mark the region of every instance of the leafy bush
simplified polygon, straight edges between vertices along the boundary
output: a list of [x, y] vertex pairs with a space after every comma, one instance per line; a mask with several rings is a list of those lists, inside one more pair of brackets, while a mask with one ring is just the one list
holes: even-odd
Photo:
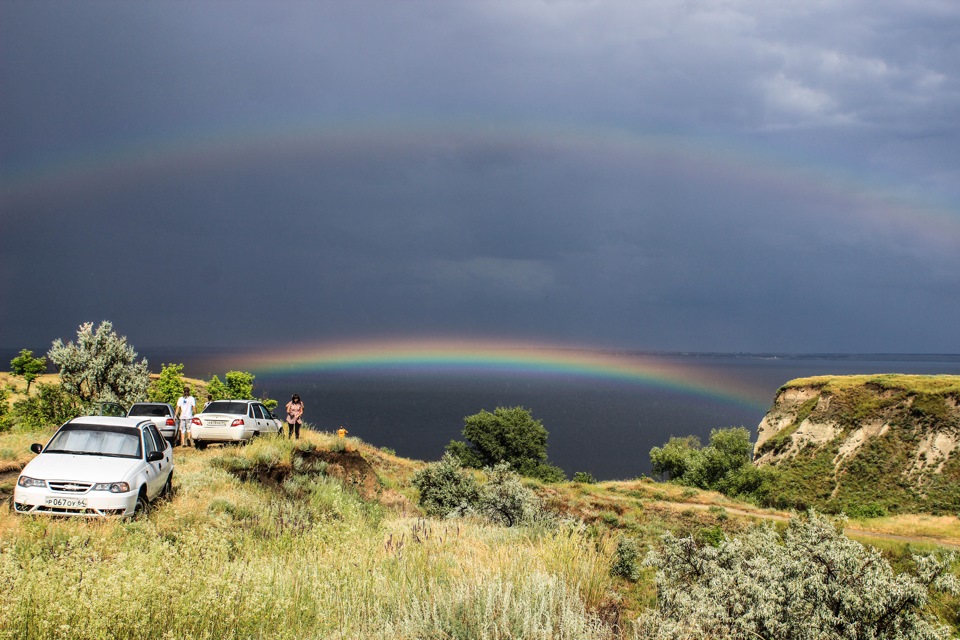
[[693, 435], [680, 438], [672, 436], [663, 447], [655, 447], [649, 452], [653, 473], [662, 479], [675, 480], [682, 479], [691, 467], [697, 464], [702, 445], [698, 437]]
[[[229, 399], [239, 399], [250, 400], [255, 399], [253, 383], [255, 377], [252, 373], [240, 371], [228, 371], [225, 375], [225, 382], [220, 380], [216, 374], [206, 383], [206, 392], [210, 401]], [[259, 399], [269, 411], [273, 412], [279, 404], [277, 400], [266, 398]]]
[[7, 431], [10, 427], [10, 414], [8, 401], [10, 393], [6, 387], [0, 387], [0, 432]]
[[653, 472], [678, 483], [703, 489], [719, 491], [729, 495], [747, 499], [760, 500], [769, 490], [770, 478], [775, 471], [768, 468], [762, 470], [754, 468], [751, 463], [752, 449], [748, 431], [744, 427], [713, 429], [710, 436], [710, 445], [702, 447], [698, 437], [692, 436], [681, 438], [671, 437], [664, 446], [651, 448], [650, 455]]
[[37, 393], [15, 401], [9, 419], [22, 430], [33, 431], [59, 426], [68, 420], [80, 414], [82, 410], [81, 406], [77, 400], [64, 391], [60, 385], [39, 383], [37, 389]]
[[438, 462], [429, 464], [414, 474], [412, 483], [420, 492], [419, 503], [429, 516], [446, 517], [453, 515], [462, 515], [472, 509], [478, 499], [478, 486], [473, 476], [463, 471], [460, 460], [448, 453]]
[[771, 526], [761, 526], [736, 539], [725, 539], [717, 546], [667, 534], [660, 549], [649, 554], [646, 563], [656, 568], [657, 606], [638, 619], [639, 636], [681, 640], [693, 638], [841, 640], [845, 638], [923, 640], [949, 638], [949, 629], [932, 619], [926, 608], [932, 589], [958, 593], [958, 579], [949, 571], [955, 556], [914, 556], [916, 572], [896, 574], [877, 550], [866, 547], [842, 535], [842, 520], [837, 522], [811, 511], [804, 517], [793, 518], [782, 536]]
[[479, 513], [494, 522], [508, 527], [520, 525], [532, 525], [543, 524], [551, 519], [543, 509], [539, 501], [530, 489], [524, 487], [518, 474], [510, 469], [506, 462], [484, 469], [488, 481], [479, 487], [476, 508]]
[[850, 518], [862, 519], [886, 517], [888, 513], [887, 509], [875, 502], [871, 502], [864, 504], [845, 507], [844, 511]]
[[206, 383], [207, 393], [211, 401], [231, 399], [230, 391], [226, 385], [215, 375]]
[[137, 354], [127, 342], [126, 337], [117, 335], [109, 321], [103, 321], [95, 331], [89, 322], [81, 325], [77, 333], [77, 341], [65, 344], [59, 339], [55, 340], [47, 356], [58, 367], [61, 383], [66, 392], [76, 397], [84, 404], [100, 401], [111, 401], [126, 405], [146, 399], [149, 380], [149, 374], [146, 360], [136, 361]]
[[573, 476], [572, 481], [574, 482], [586, 484], [592, 484], [596, 483], [596, 480], [592, 474], [588, 472], [576, 472]]
[[639, 558], [639, 548], [637, 542], [632, 538], [624, 536], [619, 538], [610, 572], [615, 577], [620, 577], [632, 582], [639, 580], [641, 573], [641, 566]]
[[175, 406], [183, 391], [185, 386], [183, 375], [184, 364], [180, 364], [163, 364], [161, 372], [158, 378], [150, 383], [148, 390], [148, 397], [150, 401], [168, 403]]
[[493, 413], [483, 410], [479, 413], [466, 417], [462, 433], [468, 442], [452, 441], [447, 448], [447, 452], [459, 458], [464, 466], [475, 468], [491, 467], [504, 461], [522, 475], [552, 482], [566, 479], [563, 470], [547, 462], [547, 431], [539, 420], [534, 419], [530, 411], [521, 407], [506, 408], [498, 407]]
[[551, 519], [531, 490], [523, 486], [519, 475], [505, 463], [485, 468], [486, 482], [480, 485], [472, 474], [462, 468], [461, 461], [447, 452], [439, 462], [429, 464], [413, 476], [412, 483], [420, 492], [419, 504], [428, 515], [440, 517], [453, 517], [476, 514], [503, 526], [532, 525], [545, 523]]

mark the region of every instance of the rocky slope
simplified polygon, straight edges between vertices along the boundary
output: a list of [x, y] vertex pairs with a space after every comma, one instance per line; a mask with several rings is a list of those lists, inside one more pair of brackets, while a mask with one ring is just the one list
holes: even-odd
[[871, 376], [825, 376], [793, 380], [780, 389], [774, 404], [761, 423], [753, 456], [757, 465], [779, 469], [773, 488], [779, 506], [801, 508], [811, 506], [854, 513], [865, 508], [878, 512], [960, 511], [960, 376], [917, 376], [891, 374]]

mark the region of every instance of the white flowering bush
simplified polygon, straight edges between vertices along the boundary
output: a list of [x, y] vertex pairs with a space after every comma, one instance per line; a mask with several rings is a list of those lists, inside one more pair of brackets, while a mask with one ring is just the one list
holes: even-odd
[[783, 535], [770, 526], [761, 526], [740, 537], [724, 540], [718, 547], [698, 544], [694, 539], [665, 536], [662, 548], [649, 553], [646, 563], [656, 568], [657, 607], [639, 618], [636, 630], [637, 637], [671, 639], [713, 638], [799, 640], [921, 640], [950, 638], [949, 629], [933, 620], [926, 610], [931, 590], [959, 591], [956, 577], [949, 571], [955, 556], [914, 556], [915, 572], [896, 574], [878, 552], [842, 535], [842, 520], [834, 521], [813, 511], [805, 516], [793, 518]]

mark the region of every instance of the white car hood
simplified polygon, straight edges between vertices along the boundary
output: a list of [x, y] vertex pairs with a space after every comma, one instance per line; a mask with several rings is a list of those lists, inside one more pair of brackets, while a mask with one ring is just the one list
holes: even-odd
[[22, 474], [33, 478], [49, 480], [66, 480], [96, 482], [116, 482], [124, 480], [134, 467], [143, 464], [141, 459], [106, 457], [101, 456], [42, 453], [23, 468]]

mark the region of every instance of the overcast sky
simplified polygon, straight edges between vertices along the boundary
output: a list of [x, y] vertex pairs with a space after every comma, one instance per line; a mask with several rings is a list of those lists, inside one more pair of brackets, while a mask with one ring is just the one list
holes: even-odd
[[136, 346], [251, 347], [381, 337], [505, 338], [639, 350], [960, 353], [960, 3], [950, 0], [771, 2], [767, 0], [480, 1], [180, 2], [0, 0], [0, 347], [47, 345], [55, 338], [71, 339], [82, 322], [108, 320]]

